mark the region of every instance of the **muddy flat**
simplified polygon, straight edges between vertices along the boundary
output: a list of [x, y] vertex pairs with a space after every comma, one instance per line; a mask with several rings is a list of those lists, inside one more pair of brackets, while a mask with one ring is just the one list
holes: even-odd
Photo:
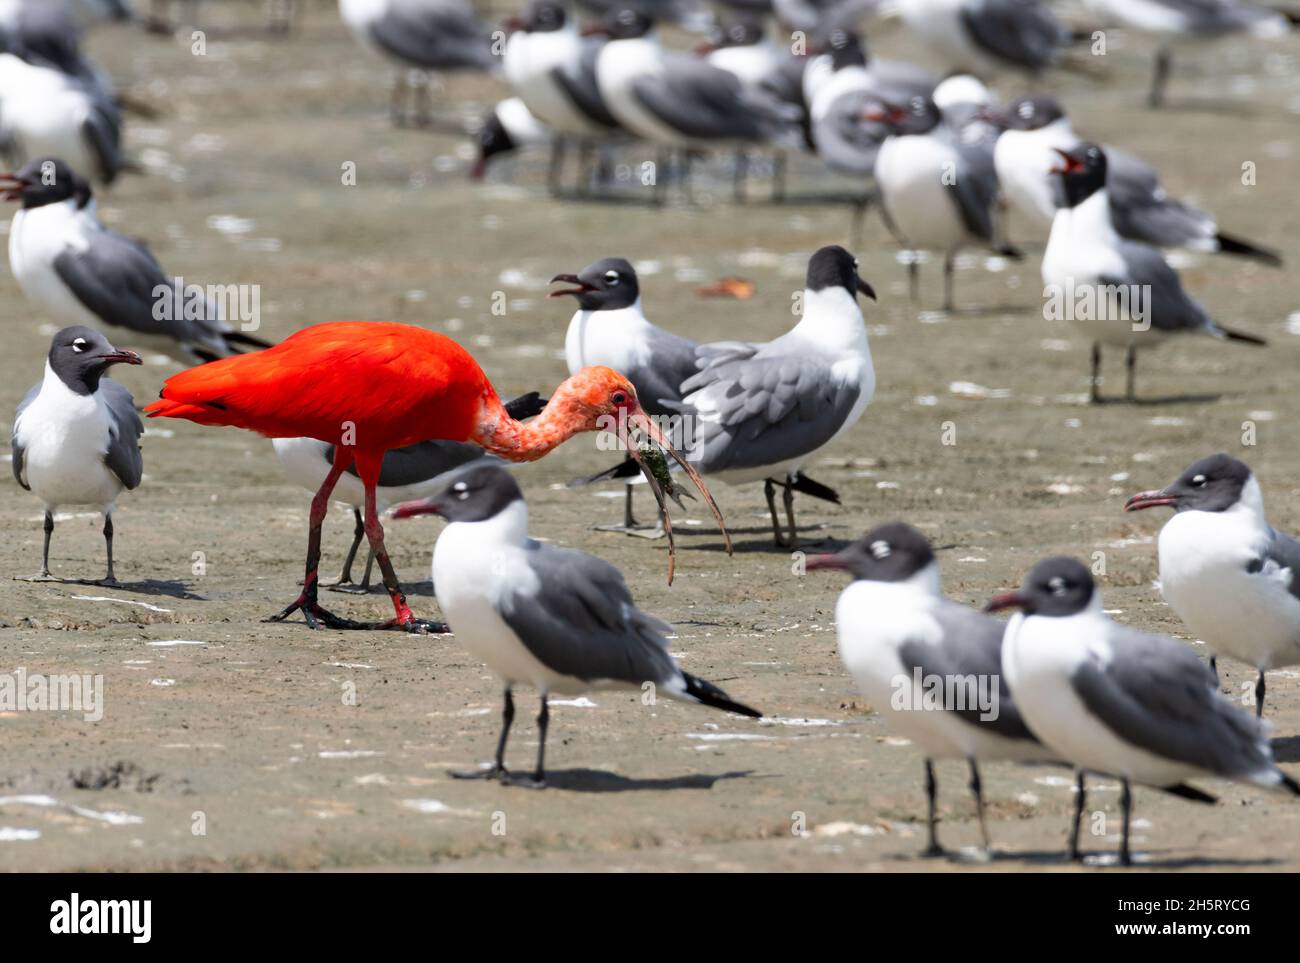
[[[632, 691], [552, 701], [549, 789], [538, 792], [450, 780], [445, 770], [488, 760], [499, 728], [498, 682], [455, 638], [337, 632], [261, 622], [298, 593], [310, 494], [287, 483], [267, 440], [239, 430], [149, 422], [143, 486], [122, 498], [116, 518], [119, 587], [14, 581], [40, 565], [41, 503], [10, 480], [0, 486], [0, 672], [102, 674], [104, 716], [20, 711], [0, 714], [0, 867], [13, 870], [379, 869], [1072, 871], [1061, 856], [1072, 795], [1068, 771], [994, 764], [984, 772], [997, 858], [976, 860], [978, 832], [961, 762], [940, 764], [941, 838], [958, 857], [925, 861], [922, 757], [859, 697], [836, 655], [834, 608], [843, 577], [800, 573], [799, 557], [773, 547], [760, 485], [713, 486], [737, 544], [732, 559], [699, 501], [677, 514], [679, 574], [667, 587], [665, 543], [592, 530], [621, 516], [621, 487], [565, 488], [616, 458], [586, 435], [519, 471], [537, 537], [594, 553], [621, 567], [639, 604], [679, 627], [671, 648], [685, 667], [768, 714], [760, 723], [664, 699], [649, 707]], [[727, 158], [702, 166], [694, 206], [647, 207], [642, 187], [620, 185], [632, 204], [560, 203], [546, 197], [544, 153], [497, 165], [484, 185], [469, 184], [470, 139], [455, 132], [506, 92], [491, 78], [451, 77], [437, 95], [446, 130], [395, 130], [386, 114], [391, 72], [361, 52], [326, 3], [287, 41], [218, 28], [255, 15], [243, 5], [216, 14], [202, 57], [189, 43], [106, 26], [89, 36], [89, 50], [128, 91], [160, 108], [157, 120], [131, 119], [126, 143], [143, 168], [99, 197], [104, 221], [149, 243], [167, 270], [197, 284], [259, 284], [263, 336], [277, 340], [310, 323], [343, 318], [403, 320], [450, 334], [473, 352], [503, 394], [552, 388], [566, 376], [562, 344], [572, 302], [546, 299], [548, 278], [612, 254], [636, 263], [649, 318], [698, 339], [769, 339], [788, 329], [809, 253], [825, 243], [850, 243], [846, 205], [792, 202], [733, 204]], [[1189, 338], [1141, 358], [1138, 405], [1087, 405], [1088, 345], [1073, 327], [1043, 319], [1038, 253], [1017, 264], [973, 251], [960, 262], [957, 313], [940, 313], [940, 265], [924, 263], [922, 305], [909, 302], [905, 268], [879, 217], [869, 213], [858, 255], [881, 300], [865, 308], [879, 387], [859, 426], [807, 468], [842, 494], [842, 505], [798, 500], [805, 552], [831, 551], [880, 522], [906, 519], [933, 538], [951, 597], [981, 605], [1047, 554], [1073, 554], [1102, 569], [1106, 606], [1120, 622], [1193, 640], [1153, 586], [1160, 513], [1122, 514], [1128, 495], [1169, 482], [1194, 459], [1221, 449], [1245, 459], [1259, 474], [1273, 524], [1300, 532], [1300, 454], [1293, 422], [1300, 389], [1300, 325], [1293, 272], [1210, 255], [1176, 255], [1186, 285], [1220, 320], [1270, 339], [1268, 349]], [[1136, 37], [1104, 58], [1105, 79], [1051, 79], [1088, 135], [1132, 149], [1160, 166], [1170, 190], [1218, 213], [1225, 228], [1300, 258], [1292, 174], [1300, 144], [1300, 83], [1295, 44], [1225, 46], [1179, 68], [1169, 110], [1154, 115], [1141, 106], [1150, 50]], [[1138, 790], [1135, 833], [1140, 868], [1300, 870], [1300, 804], [1213, 780], [1214, 808]], [[6, 421], [40, 371], [57, 320], [30, 309], [7, 270], [0, 273], [0, 418]], [[389, 546], [418, 612], [432, 616], [430, 554], [442, 522], [426, 519], [388, 524]], [[102, 575], [100, 518], [74, 507], [57, 523], [51, 567], [68, 580]], [[1300, 685], [1294, 670], [1270, 673], [1267, 705], [1280, 764], [1300, 777]], [[1119, 842], [1118, 784], [1101, 778], [1091, 794], [1087, 847], [1107, 859]], [[536, 751], [535, 695], [523, 690], [508, 762], [523, 769]], [[153, 356], [119, 376], [143, 405], [178, 365]], [[790, 191], [804, 197], [853, 189], [807, 159], [794, 164]], [[336, 505], [327, 523], [325, 575], [335, 574], [353, 529], [349, 511]], [[387, 596], [327, 596], [326, 605], [359, 619], [390, 615]], [[729, 275], [754, 281], [753, 299], [700, 298], [696, 288]], [[890, 29], [873, 42], [878, 53], [920, 56], [909, 36]], [[1254, 671], [1224, 662], [1223, 689], [1243, 699]], [[1122, 358], [1107, 355], [1108, 392], [1122, 390]], [[1006, 77], [1003, 95], [1024, 93], [1026, 81]], [[650, 157], [630, 149], [625, 174]]]

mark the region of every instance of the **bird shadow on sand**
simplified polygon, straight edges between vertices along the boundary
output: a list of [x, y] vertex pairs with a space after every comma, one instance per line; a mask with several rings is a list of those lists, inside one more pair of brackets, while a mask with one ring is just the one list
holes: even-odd
[[1031, 312], [1035, 307], [1023, 303], [959, 307], [949, 310], [939, 310], [925, 313], [942, 316], [948, 318], [974, 318], [1000, 316], [1008, 314], [1022, 314]]
[[598, 793], [610, 793], [647, 790], [656, 791], [685, 789], [710, 790], [718, 781], [753, 777], [753, 771], [734, 771], [717, 774], [691, 774], [680, 776], [660, 778], [630, 778], [609, 771], [582, 769], [550, 770], [546, 771], [547, 788], [577, 792]]
[[1157, 397], [1137, 398], [1131, 401], [1127, 399], [1118, 397], [1112, 398], [1103, 398], [1099, 401], [1090, 403], [1090, 406], [1101, 407], [1146, 407], [1185, 404], [1205, 404], [1216, 403], [1230, 397], [1227, 393], [1186, 393], [1182, 394]]
[[1272, 751], [1275, 762], [1282, 762], [1289, 763], [1300, 762], [1300, 736], [1288, 736], [1271, 740]]
[[[799, 551], [819, 553], [832, 553], [840, 551], [851, 543], [847, 540], [829, 535], [815, 536], [823, 533], [820, 528], [800, 529], [798, 545], [792, 548], [775, 546], [770, 525], [739, 528], [728, 527], [735, 554], [778, 554]], [[720, 539], [720, 533], [715, 529], [674, 529], [674, 534], [679, 538], [692, 536], [701, 537], [711, 537], [720, 540], [707, 544], [694, 543], [689, 546], [691, 551], [710, 551], [725, 552], [725, 545]], [[758, 536], [742, 539], [737, 536]]]
[[150, 596], [163, 596], [183, 600], [208, 601], [207, 597], [194, 593], [186, 582], [175, 580], [165, 580], [147, 579], [133, 582], [123, 581], [113, 584], [107, 584], [94, 580], [70, 579], [60, 579], [50, 582], [37, 584], [46, 584], [97, 589], [107, 593], [126, 593]]

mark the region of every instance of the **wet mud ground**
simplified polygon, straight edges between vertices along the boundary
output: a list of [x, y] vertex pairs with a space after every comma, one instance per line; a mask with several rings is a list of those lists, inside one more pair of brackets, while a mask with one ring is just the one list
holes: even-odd
[[[564, 482], [610, 463], [589, 435], [520, 470], [537, 536], [598, 554], [622, 568], [639, 603], [680, 627], [672, 648], [686, 667], [769, 714], [761, 723], [613, 691], [554, 703], [546, 792], [451, 781], [444, 770], [489, 759], [499, 725], [497, 682], [454, 638], [331, 632], [260, 622], [297, 593], [309, 495], [284, 481], [268, 440], [234, 430], [151, 422], [144, 441], [146, 481], [121, 500], [116, 520], [119, 588], [11, 581], [39, 566], [41, 505], [11, 481], [0, 486], [0, 671], [103, 674], [107, 694], [102, 722], [54, 712], [0, 714], [0, 867], [12, 870], [95, 869], [1058, 870], [1072, 796], [1068, 772], [990, 764], [984, 775], [998, 857], [924, 861], [922, 758], [858, 697], [836, 656], [833, 614], [841, 577], [795, 575], [796, 558], [772, 548], [760, 486], [714, 487], [737, 542], [733, 559], [698, 502], [679, 515], [679, 576], [667, 587], [665, 544], [591, 530], [620, 514], [621, 489], [566, 491]], [[547, 279], [609, 254], [637, 264], [649, 317], [699, 339], [770, 338], [787, 329], [808, 253], [824, 243], [848, 243], [849, 212], [840, 204], [733, 205], [726, 159], [705, 167], [695, 207], [554, 202], [545, 196], [543, 154], [499, 166], [482, 187], [467, 183], [468, 139], [451, 131], [394, 130], [385, 116], [391, 72], [363, 56], [326, 4], [287, 42], [218, 27], [252, 15], [239, 5], [211, 28], [204, 57], [175, 41], [105, 27], [88, 44], [122, 86], [163, 110], [158, 120], [133, 119], [126, 141], [145, 169], [100, 196], [104, 220], [149, 242], [166, 268], [194, 283], [260, 284], [264, 335], [278, 339], [311, 322], [351, 317], [416, 321], [462, 340], [504, 392], [551, 388], [565, 376], [561, 349], [571, 303], [546, 299]], [[817, 458], [808, 473], [842, 492], [843, 506], [798, 502], [807, 551], [831, 550], [884, 520], [907, 519], [939, 544], [946, 591], [979, 605], [1050, 553], [1102, 560], [1107, 607], [1132, 626], [1187, 636], [1153, 586], [1158, 513], [1123, 515], [1127, 495], [1168, 482], [1195, 457], [1225, 449], [1259, 472], [1273, 523], [1300, 531], [1300, 459], [1294, 426], [1300, 376], [1300, 305], [1293, 273], [1209, 256], [1178, 255], [1186, 284], [1222, 321], [1270, 338], [1266, 351], [1196, 339], [1168, 346], [1140, 360], [1141, 406], [1087, 406], [1087, 343], [1069, 326], [1043, 321], [1037, 255], [1015, 265], [972, 251], [957, 276], [962, 312], [941, 314], [939, 265], [927, 262], [921, 310], [908, 301], [905, 271], [877, 216], [869, 215], [859, 256], [882, 299], [866, 309], [878, 380], [875, 400], [851, 436]], [[1300, 143], [1296, 44], [1224, 47], [1179, 67], [1170, 110], [1155, 116], [1141, 107], [1150, 48], [1133, 38], [1105, 57], [1106, 80], [1055, 78], [1082, 131], [1135, 150], [1161, 166], [1170, 190], [1218, 212], [1225, 227], [1300, 258], [1293, 175]], [[1210, 781], [1216, 808], [1138, 791], [1135, 845], [1143, 865], [1177, 869], [1300, 869], [1300, 806], [1276, 796]], [[9, 412], [40, 374], [53, 319], [32, 311], [6, 271], [0, 274], [0, 411]], [[421, 613], [436, 613], [428, 576], [437, 520], [390, 523], [388, 545]], [[102, 574], [99, 518], [71, 508], [56, 529], [52, 565], [64, 579]], [[1300, 688], [1295, 671], [1270, 674], [1268, 704], [1279, 761], [1300, 776]], [[941, 764], [942, 840], [956, 852], [979, 843], [963, 764]], [[489, 78], [450, 77], [440, 109], [455, 126], [504, 92]], [[1119, 829], [1117, 784], [1099, 779], [1093, 795], [1090, 850], [1112, 854]], [[535, 753], [534, 696], [522, 691], [509, 763], [522, 769]], [[120, 375], [143, 404], [177, 365], [156, 359]], [[755, 281], [752, 301], [702, 299], [695, 288], [729, 274]], [[351, 533], [351, 517], [336, 508], [328, 524], [325, 572], [333, 574]], [[791, 194], [842, 192], [851, 186], [797, 162]], [[326, 598], [342, 614], [381, 618], [389, 604], [381, 595]], [[912, 56], [914, 43], [896, 29], [874, 41], [878, 54]], [[1240, 695], [1253, 672], [1226, 662], [1223, 687]], [[1109, 391], [1119, 391], [1120, 358], [1108, 355]], [[345, 163], [356, 163], [356, 186], [340, 184]], [[1257, 184], [1242, 185], [1243, 163], [1256, 164]], [[1004, 95], [1029, 89], [1008, 77]]]

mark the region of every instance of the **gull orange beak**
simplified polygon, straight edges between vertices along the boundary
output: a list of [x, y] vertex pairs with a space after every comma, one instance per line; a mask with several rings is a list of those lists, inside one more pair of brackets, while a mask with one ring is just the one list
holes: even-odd
[[662, 522], [669, 546], [668, 584], [672, 584], [675, 568], [675, 543], [663, 485], [645, 461], [633, 436], [634, 431], [644, 434], [676, 461], [703, 497], [721, 530], [728, 555], [733, 555], [733, 545], [722, 515], [713, 497], [696, 470], [671, 444], [640, 406], [638, 401], [623, 411], [618, 423], [618, 435], [627, 452], [637, 463], [658, 503]]

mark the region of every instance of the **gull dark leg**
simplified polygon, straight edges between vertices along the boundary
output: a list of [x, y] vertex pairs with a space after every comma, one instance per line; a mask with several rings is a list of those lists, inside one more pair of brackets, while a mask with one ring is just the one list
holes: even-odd
[[1086, 791], [1085, 774], [1083, 770], [1077, 770], [1076, 775], [1076, 791], [1072, 827], [1068, 845], [1068, 857], [1070, 861], [1080, 861], [1083, 857], [1079, 847], [1079, 837], [1081, 821], [1086, 804]]
[[504, 757], [509, 731], [513, 722], [515, 711], [511, 689], [508, 685], [504, 691], [504, 697], [502, 715], [502, 726], [497, 745], [494, 765], [487, 769], [478, 769], [461, 771], [452, 770], [447, 774], [456, 779], [483, 779], [500, 778], [508, 774], [504, 762]]
[[787, 159], [785, 151], [779, 149], [773, 153], [772, 200], [779, 203], [784, 202], [786, 194], [786, 181]]
[[562, 173], [564, 157], [567, 145], [566, 137], [560, 135], [555, 138], [552, 143], [550, 161], [547, 180], [548, 190], [552, 196], [558, 196], [562, 194]]
[[114, 531], [111, 514], [106, 512], [103, 529], [103, 534], [106, 546], [107, 568], [105, 577], [99, 584], [112, 586], [118, 584], [114, 574], [113, 553], [113, 541]]
[[928, 804], [928, 844], [923, 856], [940, 856], [945, 854], [938, 842], [936, 829], [937, 819], [937, 784], [934, 771], [933, 761], [927, 757], [925, 761], [926, 789]]
[[782, 535], [775, 502], [775, 482], [771, 479], [766, 479], [764, 485], [764, 491], [771, 518], [775, 544], [779, 548], [786, 547]]
[[788, 525], [788, 537], [785, 543], [785, 547], [795, 548], [798, 544], [798, 533], [793, 509], [794, 501], [794, 492], [791, 483], [787, 480], [783, 487], [783, 504], [786, 514]]
[[1131, 345], [1127, 349], [1125, 362], [1126, 368], [1126, 400], [1130, 403], [1136, 402], [1135, 370], [1136, 358], [1136, 348]]
[[909, 288], [911, 300], [914, 305], [920, 304], [920, 265], [916, 250], [912, 251], [913, 259], [909, 261], [908, 265], [909, 281]]
[[1091, 361], [1090, 390], [1090, 401], [1094, 404], [1099, 404], [1103, 401], [1100, 393], [1101, 375], [1101, 346], [1099, 342], [1095, 342], [1092, 346]]
[[405, 118], [402, 105], [403, 96], [406, 90], [407, 79], [405, 71], [399, 70], [394, 82], [390, 104], [390, 118], [393, 124], [398, 127], [405, 126]]
[[1258, 675], [1257, 682], [1255, 689], [1256, 709], [1256, 713], [1257, 719], [1262, 717], [1266, 689], [1265, 682], [1265, 672], [1261, 670]]
[[957, 252], [954, 248], [946, 254], [944, 264], [944, 294], [943, 311], [948, 312], [954, 311], [954, 285], [955, 263]]
[[365, 534], [364, 524], [360, 510], [354, 507], [354, 517], [355, 523], [353, 539], [344, 561], [340, 575], [336, 583], [325, 587], [334, 591], [347, 592], [359, 594], [362, 590], [357, 588], [353, 583], [352, 568], [359, 546]]
[[1123, 819], [1120, 858], [1121, 865], [1128, 866], [1132, 865], [1130, 849], [1130, 825], [1132, 805], [1132, 798], [1131, 785], [1128, 779], [1122, 779], [1121, 784], [1121, 807]]
[[652, 203], [656, 206], [663, 206], [665, 199], [665, 194], [671, 163], [672, 153], [669, 149], [661, 148], [658, 152], [656, 162], [657, 167], [654, 173], [654, 179]]
[[868, 207], [870, 206], [870, 199], [867, 195], [853, 200], [850, 229], [850, 246], [855, 249], [862, 246], [863, 228]]
[[748, 165], [748, 153], [743, 147], [737, 149], [735, 156], [735, 162], [733, 188], [734, 199], [737, 204], [744, 204], [746, 200], [746, 184]]
[[1209, 661], [1209, 667], [1214, 679], [1215, 685], [1219, 685], [1219, 677], [1217, 669], [1217, 655], [1211, 655]]
[[632, 485], [629, 484], [625, 486], [625, 517], [624, 524], [626, 528], [633, 529], [637, 527], [637, 523], [633, 513], [633, 494], [634, 490]]
[[1148, 107], [1157, 108], [1163, 106], [1165, 89], [1172, 67], [1172, 52], [1167, 46], [1162, 46], [1156, 54], [1155, 66], [1151, 89], [1148, 98]]
[[982, 783], [976, 760], [971, 758], [969, 764], [971, 776], [969, 786], [975, 801], [978, 821], [984, 848], [987, 851], [991, 851], [991, 843], [986, 823], [984, 802], [982, 792]]
[[44, 535], [42, 563], [40, 572], [32, 576], [18, 576], [15, 580], [30, 581], [56, 581], [49, 571], [49, 553], [54, 524], [53, 513], [47, 509], [44, 514], [44, 521], [43, 525]]

